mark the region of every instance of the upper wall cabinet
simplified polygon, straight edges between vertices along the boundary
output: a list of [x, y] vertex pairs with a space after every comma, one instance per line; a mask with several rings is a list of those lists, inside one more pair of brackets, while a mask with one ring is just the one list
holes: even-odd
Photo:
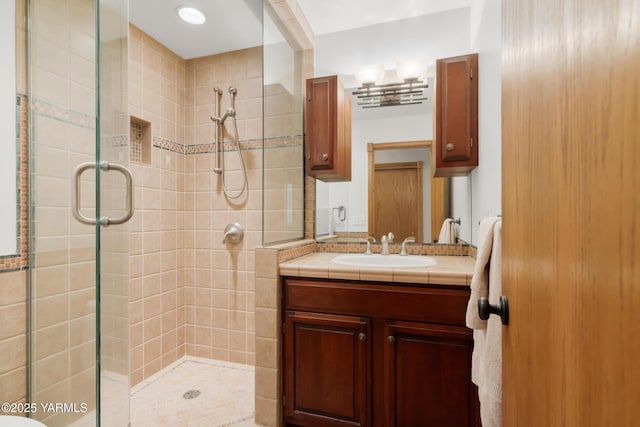
[[460, 176], [466, 175], [478, 165], [478, 53], [449, 58], [439, 59], [436, 62], [434, 130], [435, 128], [435, 154], [432, 158], [432, 168], [435, 176], [441, 177]]
[[311, 78], [306, 81], [305, 141], [305, 156], [306, 174], [322, 181], [351, 181], [351, 102], [344, 90], [337, 76]]

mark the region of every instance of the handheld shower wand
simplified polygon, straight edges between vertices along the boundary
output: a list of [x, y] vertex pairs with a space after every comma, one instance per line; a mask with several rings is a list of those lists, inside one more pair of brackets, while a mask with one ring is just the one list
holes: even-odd
[[224, 115], [221, 119], [221, 123], [223, 123], [224, 125], [225, 120], [229, 117], [235, 117], [236, 113], [235, 106], [235, 100], [237, 92], [237, 89], [234, 87], [229, 87], [229, 92], [231, 95], [231, 107], [228, 108]]
[[[238, 132], [236, 120], [236, 111], [235, 102], [238, 89], [232, 86], [229, 89], [231, 100], [231, 105], [222, 117], [220, 115], [220, 107], [222, 95], [222, 90], [217, 87], [214, 88], [215, 98], [215, 104], [216, 116], [211, 116], [211, 120], [215, 123], [215, 143], [214, 172], [222, 175], [222, 189], [226, 198], [232, 200], [237, 199], [244, 194], [248, 186], [247, 181], [246, 166], [242, 154], [238, 136]], [[227, 188], [226, 177], [224, 139], [224, 121], [231, 116], [232, 119], [233, 135], [235, 138], [230, 142], [235, 142], [236, 150], [239, 157], [242, 170], [242, 187], [234, 194]]]

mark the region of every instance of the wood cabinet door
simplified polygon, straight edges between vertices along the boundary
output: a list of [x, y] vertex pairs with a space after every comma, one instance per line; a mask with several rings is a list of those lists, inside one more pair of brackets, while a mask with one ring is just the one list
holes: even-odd
[[386, 321], [384, 329], [384, 359], [385, 427], [452, 427], [479, 426], [476, 389], [471, 382], [471, 364], [472, 344], [471, 331], [463, 327], [449, 326], [397, 321]]
[[436, 150], [434, 170], [435, 176], [450, 176], [465, 175], [478, 165], [478, 54], [471, 54], [450, 58], [438, 59], [436, 63], [435, 102], [435, 120]]
[[369, 319], [357, 317], [305, 312], [287, 311], [285, 317], [284, 360], [285, 421], [294, 425], [307, 426], [369, 426], [370, 422], [371, 346], [370, 342], [371, 326]]
[[313, 175], [319, 170], [334, 169], [335, 149], [337, 134], [337, 93], [338, 89], [337, 76], [331, 76], [319, 78], [308, 79], [306, 84], [307, 98], [307, 106], [305, 114], [305, 138], [307, 154], [306, 164], [308, 174]]

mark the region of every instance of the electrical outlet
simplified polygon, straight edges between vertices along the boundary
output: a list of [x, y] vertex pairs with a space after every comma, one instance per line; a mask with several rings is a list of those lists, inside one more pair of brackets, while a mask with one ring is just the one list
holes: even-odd
[[351, 224], [355, 226], [361, 226], [366, 225], [366, 220], [364, 216], [352, 216], [351, 219]]

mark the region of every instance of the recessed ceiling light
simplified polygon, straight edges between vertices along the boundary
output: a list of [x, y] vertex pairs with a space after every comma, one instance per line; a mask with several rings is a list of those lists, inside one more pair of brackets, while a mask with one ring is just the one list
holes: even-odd
[[206, 20], [204, 13], [197, 9], [190, 7], [186, 6], [182, 6], [177, 8], [177, 13], [181, 19], [188, 23], [192, 24], [197, 25], [203, 24]]

